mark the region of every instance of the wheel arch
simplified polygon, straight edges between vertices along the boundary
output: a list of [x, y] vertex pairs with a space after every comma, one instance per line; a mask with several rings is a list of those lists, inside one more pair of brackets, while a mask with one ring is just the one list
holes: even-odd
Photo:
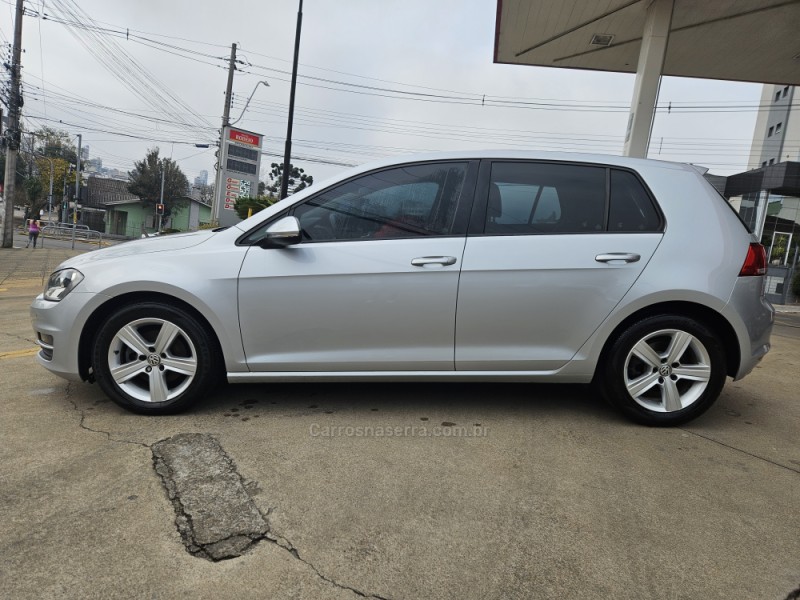
[[[183, 310], [196, 319], [209, 335], [211, 340], [220, 356], [225, 356], [217, 333], [206, 317], [192, 305], [185, 301], [165, 293], [157, 292], [129, 292], [109, 299], [93, 311], [82, 328], [78, 350], [78, 361], [79, 373], [82, 380], [94, 382], [94, 375], [92, 371], [92, 350], [96, 336], [105, 320], [116, 310], [127, 305], [144, 302], [158, 302]], [[221, 366], [224, 372], [224, 361], [220, 361]]]
[[628, 316], [618, 324], [607, 338], [595, 367], [595, 380], [603, 366], [613, 345], [623, 332], [636, 322], [652, 316], [671, 315], [682, 316], [692, 318], [712, 330], [719, 338], [722, 344], [726, 359], [726, 369], [727, 375], [734, 377], [738, 371], [741, 359], [741, 352], [739, 342], [733, 326], [723, 315], [708, 306], [686, 301], [666, 301], [647, 306], [640, 309]]

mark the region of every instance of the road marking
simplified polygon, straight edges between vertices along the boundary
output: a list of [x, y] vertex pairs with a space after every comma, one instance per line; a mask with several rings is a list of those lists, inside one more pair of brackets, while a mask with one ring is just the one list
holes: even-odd
[[33, 356], [39, 352], [39, 347], [22, 350], [12, 351], [10, 352], [0, 353], [0, 360], [17, 358], [22, 357], [29, 356]]

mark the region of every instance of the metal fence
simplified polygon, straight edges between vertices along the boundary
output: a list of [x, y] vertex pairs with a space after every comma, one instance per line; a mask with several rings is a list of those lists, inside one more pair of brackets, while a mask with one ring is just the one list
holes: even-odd
[[41, 232], [42, 242], [42, 246], [44, 246], [44, 239], [49, 238], [74, 240], [89, 243], [98, 242], [98, 247], [102, 247], [103, 233], [98, 231], [92, 230], [86, 225], [67, 223], [57, 223], [59, 224], [48, 225], [42, 228]]

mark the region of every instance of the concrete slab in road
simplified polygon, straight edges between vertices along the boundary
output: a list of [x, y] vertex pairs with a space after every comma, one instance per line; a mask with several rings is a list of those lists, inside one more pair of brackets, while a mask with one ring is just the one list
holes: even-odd
[[[800, 583], [800, 450], [796, 379], [800, 340], [776, 334], [773, 351], [751, 377], [727, 386], [719, 402], [704, 417], [681, 429], [651, 429], [629, 424], [584, 386], [457, 384], [314, 384], [229, 386], [210, 395], [188, 414], [162, 418], [135, 416], [116, 407], [92, 384], [68, 385], [47, 373], [21, 352], [30, 347], [26, 308], [41, 282], [10, 278], [3, 286], [0, 385], [3, 415], [0, 451], [0, 571], [6, 596], [14, 598], [426, 598], [783, 598]], [[161, 440], [195, 432], [216, 440], [270, 531], [242, 557], [212, 563], [189, 554], [182, 543], [173, 506], [153, 465], [153, 445]]]

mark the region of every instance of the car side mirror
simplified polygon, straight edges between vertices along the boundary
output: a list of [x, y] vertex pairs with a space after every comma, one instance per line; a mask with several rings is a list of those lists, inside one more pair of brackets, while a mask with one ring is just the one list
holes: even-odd
[[264, 237], [258, 244], [263, 248], [281, 248], [300, 243], [301, 239], [301, 229], [299, 221], [295, 216], [285, 216], [269, 226], [265, 233]]

